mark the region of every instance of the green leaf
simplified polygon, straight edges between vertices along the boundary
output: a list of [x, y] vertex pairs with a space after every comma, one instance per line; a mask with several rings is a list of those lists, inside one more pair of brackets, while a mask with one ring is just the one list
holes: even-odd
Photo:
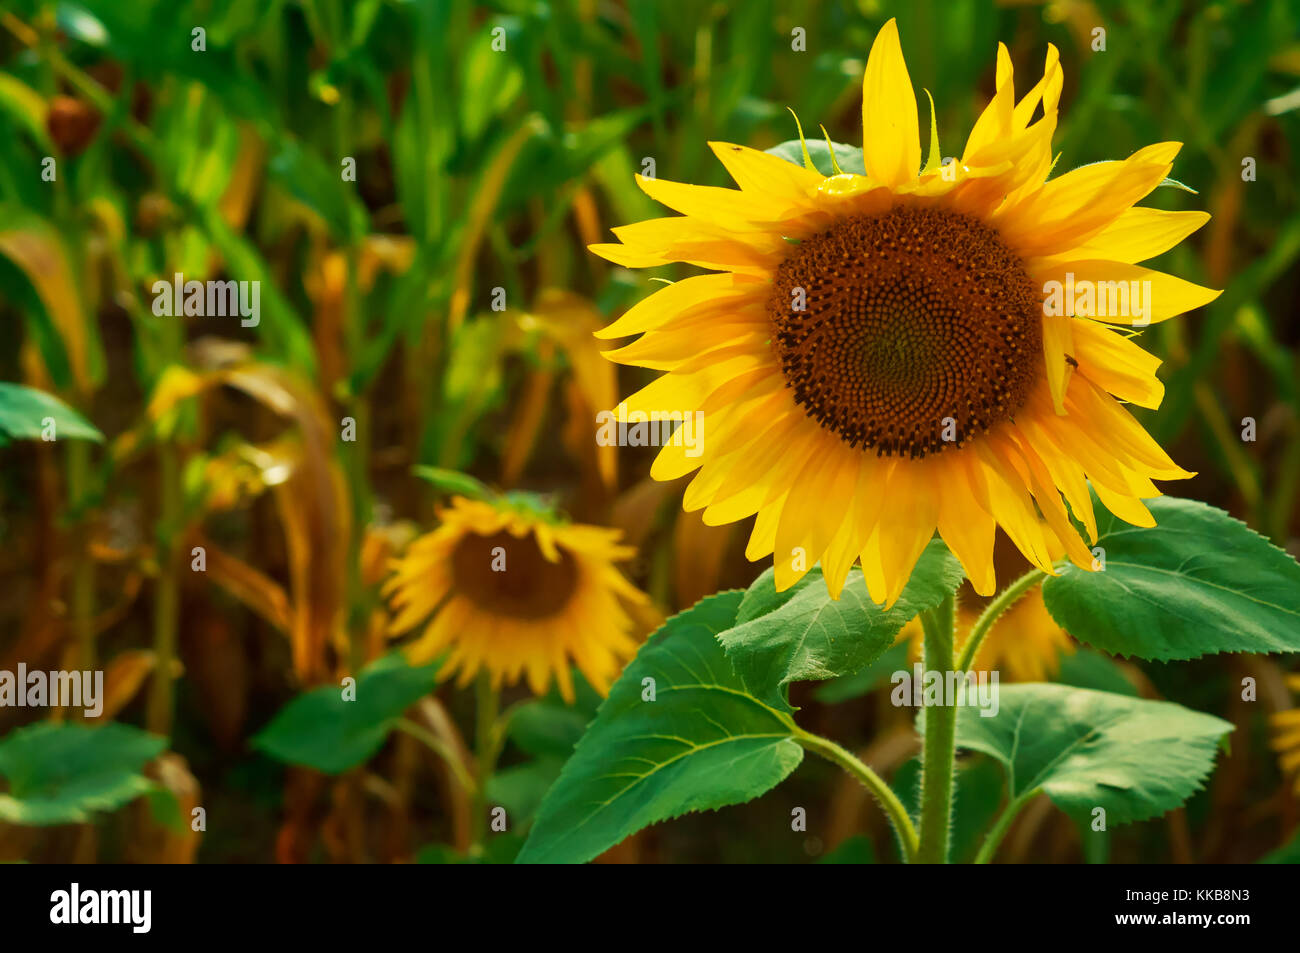
[[1052, 680], [1058, 684], [1137, 697], [1138, 689], [1125, 675], [1116, 662], [1110, 656], [1085, 648], [1079, 648], [1075, 652], [1062, 654], [1058, 675]]
[[419, 849], [415, 858], [415, 863], [422, 864], [453, 865], [464, 864], [511, 864], [520, 849], [523, 839], [518, 835], [510, 832], [492, 833], [484, 843], [482, 853], [477, 855], [462, 854], [449, 845], [443, 844], [430, 844]]
[[545, 756], [532, 761], [498, 770], [489, 780], [486, 789], [489, 806], [505, 807], [512, 829], [525, 829], [535, 815], [547, 792], [560, 776], [564, 763], [563, 758]]
[[1201, 785], [1211, 770], [1219, 743], [1234, 728], [1229, 722], [1173, 704], [1051, 684], [1004, 685], [998, 689], [999, 710], [995, 716], [983, 717], [975, 707], [958, 708], [957, 747], [983, 752], [999, 760], [1006, 768], [1011, 799], [1041, 789], [1057, 806], [1077, 819], [1088, 818], [1095, 807], [1105, 808], [1108, 824], [1125, 823], [1156, 817], [1184, 803]]
[[523, 751], [536, 757], [567, 759], [598, 711], [602, 698], [578, 672], [574, 671], [575, 701], [572, 705], [565, 702], [554, 687], [546, 697], [528, 702], [515, 708], [510, 716], [508, 730], [510, 739]]
[[160, 785], [153, 785], [147, 793], [148, 803], [151, 815], [155, 822], [175, 833], [185, 833], [189, 828], [176, 793], [169, 789]]
[[253, 746], [282, 761], [307, 766], [328, 774], [340, 773], [366, 761], [378, 750], [406, 709], [434, 688], [439, 662], [417, 667], [411, 667], [400, 653], [392, 653], [365, 667], [356, 679], [355, 700], [344, 700], [342, 687], [326, 685], [304, 693], [285, 706], [253, 740]]
[[1300, 831], [1297, 832], [1288, 843], [1277, 848], [1260, 858], [1256, 863], [1263, 864], [1300, 864]]
[[306, 150], [291, 138], [285, 137], [280, 144], [280, 149], [267, 164], [268, 172], [296, 199], [320, 215], [335, 238], [357, 240], [366, 233], [368, 226], [367, 214], [363, 206], [341, 176], [341, 157], [336, 165], [328, 165], [317, 155]]
[[907, 641], [895, 643], [873, 662], [856, 672], [835, 678], [818, 687], [814, 694], [815, 699], [822, 704], [837, 704], [866, 695], [886, 681], [893, 672], [907, 668], [910, 646]]
[[871, 663], [892, 646], [899, 630], [920, 612], [936, 606], [957, 588], [963, 577], [960, 566], [940, 540], [933, 540], [926, 548], [896, 604], [886, 612], [871, 600], [861, 570], [852, 569], [838, 601], [830, 599], [820, 570], [815, 568], [794, 586], [780, 594], [775, 591], [773, 570], [769, 569], [748, 589], [741, 604], [735, 626], [718, 636], [736, 670], [768, 706], [791, 712], [786, 688], [791, 681], [826, 679], [858, 671]]
[[493, 47], [498, 26], [504, 32], [508, 48], [521, 41], [523, 22], [517, 17], [506, 16], [493, 18], [467, 43], [461, 61], [462, 88], [473, 92], [464, 98], [461, 107], [461, 122], [466, 137], [472, 140], [478, 138], [495, 118], [505, 111], [517, 98], [524, 85], [524, 73], [515, 58], [503, 58]]
[[37, 92], [17, 78], [8, 74], [0, 74], [0, 112], [7, 113], [20, 123], [41, 147], [51, 152], [54, 148], [47, 129], [47, 115], [48, 109], [44, 98]]
[[454, 333], [446, 370], [442, 381], [443, 399], [440, 413], [433, 416], [428, 425], [430, 429], [422, 439], [421, 459], [442, 461], [456, 467], [469, 465], [477, 441], [469, 438], [478, 422], [505, 399], [503, 368], [507, 354], [518, 341], [519, 330], [515, 316], [505, 312], [465, 321]]
[[876, 858], [874, 846], [871, 840], [864, 835], [855, 835], [846, 839], [838, 846], [821, 857], [816, 863], [831, 865], [847, 865], [876, 864]]
[[0, 774], [8, 783], [8, 793], [0, 793], [0, 820], [21, 825], [51, 825], [89, 821], [93, 811], [111, 811], [156, 788], [154, 783], [140, 773], [144, 765], [166, 749], [166, 739], [125, 725], [110, 723], [94, 728], [86, 725], [43, 722], [11, 732], [0, 744]]
[[[832, 148], [834, 159], [844, 173], [866, 175], [862, 149], [842, 143], [828, 143], [814, 138], [806, 141], [808, 152], [818, 172], [826, 176], [830, 176], [836, 174], [832, 160]], [[803, 167], [803, 143], [798, 139], [783, 142], [764, 151]]]
[[564, 701], [556, 687], [545, 697], [527, 702], [513, 709], [508, 720], [508, 737], [519, 749], [532, 756], [533, 760], [499, 770], [488, 780], [487, 793], [489, 802], [506, 808], [512, 829], [525, 830], [535, 815], [546, 793], [558, 778], [565, 763], [596, 714], [603, 699], [576, 669], [573, 673], [576, 697], [572, 705]]
[[44, 420], [49, 417], [54, 421], [54, 439], [81, 439], [103, 443], [104, 435], [77, 412], [53, 395], [40, 390], [16, 384], [0, 382], [0, 447], [12, 440], [43, 440]]
[[[733, 623], [743, 594], [735, 590], [709, 597], [669, 620], [651, 637], [620, 677], [552, 789], [545, 798], [518, 862], [548, 863], [589, 861], [643, 827], [693, 811], [708, 810], [753, 799], [773, 787], [793, 771], [803, 757], [789, 718], [756, 699], [730, 665], [715, 636]], [[654, 700], [643, 700], [644, 679], [653, 679]]]
[[1105, 570], [1093, 573], [1070, 566], [1044, 582], [1043, 597], [1050, 614], [1068, 633], [1108, 653], [1156, 660], [1189, 659], [1220, 652], [1300, 652], [1300, 563], [1224, 512], [1199, 502], [1164, 497], [1146, 502], [1158, 524], [1150, 529], [1135, 528], [1098, 507], [1099, 543], [1105, 554]]
[[417, 465], [412, 468], [412, 472], [445, 493], [465, 496], [474, 499], [487, 499], [493, 496], [492, 491], [484, 484], [471, 475], [452, 470], [423, 465]]

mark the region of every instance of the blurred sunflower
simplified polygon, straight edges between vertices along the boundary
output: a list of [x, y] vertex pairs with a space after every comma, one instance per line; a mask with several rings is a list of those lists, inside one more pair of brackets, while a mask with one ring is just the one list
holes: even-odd
[[[1062, 655], [1074, 653], [1074, 644], [1070, 637], [1050, 616], [1043, 601], [1041, 587], [1035, 587], [1018, 600], [1000, 616], [981, 644], [972, 665], [972, 671], [998, 671], [1000, 680], [1016, 682], [1050, 681], [1058, 672]], [[956, 647], [959, 655], [983, 607], [958, 602], [956, 625]], [[915, 661], [922, 658], [923, 632], [919, 616], [909, 622], [900, 632], [897, 641], [909, 640], [909, 656]]]
[[[683, 214], [613, 229], [621, 244], [592, 245], [593, 252], [628, 268], [684, 262], [718, 272], [679, 280], [634, 307], [598, 335], [609, 338], [645, 333], [638, 341], [604, 354], [614, 361], [668, 372], [618, 406], [618, 415], [703, 411], [707, 423], [703, 451], [668, 444], [650, 471], [660, 481], [697, 471], [683, 502], [713, 526], [756, 516], [746, 555], [753, 561], [775, 552], [776, 588], [786, 590], [820, 559], [830, 594], [836, 598], [854, 561], [860, 559], [873, 600], [893, 604], [936, 527], [981, 595], [994, 593], [993, 536], [1000, 525], [1032, 563], [1051, 573], [1050, 551], [1059, 544], [1079, 567], [1091, 569], [1092, 559], [1063, 502], [1096, 540], [1089, 481], [1103, 505], [1130, 524], [1155, 524], [1141, 499], [1160, 495], [1152, 480], [1188, 478], [1119, 402], [1157, 407], [1164, 389], [1153, 373], [1159, 362], [1110, 325], [1163, 320], [1214, 300], [1218, 293], [1133, 264], [1166, 251], [1204, 223], [1209, 215], [1133, 207], [1166, 179], [1180, 143], [1150, 145], [1124, 160], [1087, 165], [1048, 181], [1063, 78], [1058, 53], [1049, 45], [1043, 77], [1017, 102], [1009, 53], [999, 45], [995, 96], [977, 120], [960, 160], [942, 164], [933, 120], [928, 161], [922, 166], [916, 100], [892, 19], [873, 43], [863, 80], [864, 174], [821, 175], [805, 154], [804, 167], [740, 145], [710, 143], [740, 190], [696, 186], [637, 177], [645, 193]], [[1150, 303], [1091, 319], [1073, 295], [1061, 310], [1050, 306], [1049, 281], [1068, 289], [1150, 290]]]
[[634, 549], [618, 544], [619, 530], [565, 523], [529, 498], [515, 496], [488, 501], [456, 497], [438, 513], [441, 526], [412, 542], [383, 589], [396, 613], [388, 631], [402, 634], [432, 615], [422, 635], [408, 646], [408, 656], [417, 664], [445, 654], [444, 675], [459, 674], [459, 684], [466, 685], [482, 670], [490, 675], [494, 688], [525, 675], [533, 693], [545, 694], [553, 676], [565, 701], [575, 699], [570, 666], [575, 664], [593, 687], [603, 694], [637, 646], [630, 634], [633, 624], [624, 604], [643, 604], [648, 598], [625, 579], [613, 564], [634, 555]]
[[[1279, 765], [1284, 776], [1289, 779], [1295, 794], [1300, 798], [1300, 707], [1274, 713], [1269, 717], [1273, 733], [1270, 744], [1278, 755]], [[1286, 683], [1291, 692], [1300, 697], [1300, 672], [1286, 675]]]

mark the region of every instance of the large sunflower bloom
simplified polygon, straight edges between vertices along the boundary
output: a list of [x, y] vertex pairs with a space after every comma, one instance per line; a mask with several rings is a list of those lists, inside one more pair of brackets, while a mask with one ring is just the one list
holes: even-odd
[[613, 563], [634, 556], [633, 548], [618, 544], [619, 530], [565, 523], [533, 507], [506, 500], [483, 501], [457, 497], [439, 513], [440, 527], [413, 541], [384, 588], [396, 612], [389, 631], [403, 634], [432, 615], [424, 631], [406, 650], [416, 664], [445, 654], [443, 672], [467, 685], [480, 670], [490, 674], [494, 688], [525, 675], [534, 694], [545, 694], [553, 675], [563, 698], [574, 700], [571, 666], [575, 664], [592, 686], [603, 694], [637, 647], [630, 633], [634, 625], [624, 604], [646, 602], [646, 596], [623, 577]]
[[[1089, 482], [1103, 505], [1130, 524], [1155, 524], [1142, 499], [1160, 495], [1152, 480], [1187, 478], [1120, 403], [1158, 407], [1164, 389], [1153, 373], [1159, 362], [1111, 326], [1160, 321], [1205, 304], [1218, 293], [1133, 264], [1166, 251], [1208, 220], [1205, 214], [1134, 207], [1167, 177], [1180, 143], [1154, 144], [1121, 161], [1095, 163], [1048, 180], [1063, 77], [1057, 51], [1049, 46], [1043, 77], [1017, 102], [1008, 51], [999, 45], [995, 96], [976, 123], [959, 161], [942, 166], [932, 123], [930, 156], [923, 168], [915, 97], [892, 19], [873, 43], [863, 81], [864, 174], [821, 174], [741, 145], [710, 143], [740, 189], [703, 187], [637, 177], [645, 193], [682, 214], [613, 229], [621, 244], [594, 245], [591, 250], [626, 268], [684, 262], [716, 272], [678, 281], [641, 302], [600, 333], [600, 337], [644, 336], [606, 355], [618, 362], [667, 372], [619, 406], [618, 417], [703, 411], [703, 451], [669, 444], [660, 451], [650, 472], [665, 481], [697, 471], [683, 502], [714, 526], [756, 515], [746, 555], [753, 560], [775, 553], [776, 586], [784, 591], [819, 560], [831, 595], [837, 598], [852, 563], [860, 559], [873, 600], [893, 604], [936, 527], [980, 595], [994, 593], [993, 540], [1000, 525], [1030, 561], [1048, 573], [1058, 546], [1083, 569], [1093, 560], [1064, 503], [1096, 541]], [[1099, 282], [1149, 282], [1151, 307], [1096, 318], [1057, 313], [1046, 290], [1053, 281], [1080, 287]]]

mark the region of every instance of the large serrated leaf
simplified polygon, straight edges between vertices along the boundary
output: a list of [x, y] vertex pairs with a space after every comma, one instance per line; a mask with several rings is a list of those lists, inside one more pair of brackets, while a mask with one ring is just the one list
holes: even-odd
[[1070, 566], [1044, 582], [1043, 597], [1050, 614], [1069, 634], [1111, 654], [1158, 660], [1188, 659], [1221, 652], [1300, 652], [1300, 564], [1228, 514], [1200, 502], [1166, 497], [1146, 501], [1158, 525], [1149, 529], [1133, 527], [1098, 507], [1098, 544], [1105, 552], [1105, 570], [1091, 573]]
[[406, 708], [434, 689], [439, 663], [412, 668], [398, 652], [371, 663], [360, 672], [355, 684], [355, 700], [345, 700], [340, 686], [322, 686], [300, 695], [283, 708], [252, 741], [255, 747], [284, 762], [308, 766], [328, 774], [340, 773], [364, 762], [378, 750]]
[[[809, 155], [817, 171], [826, 176], [836, 175], [835, 166], [832, 162], [832, 155], [841, 172], [866, 175], [862, 148], [840, 143], [827, 143], [824, 139], [811, 138], [806, 143]], [[803, 154], [800, 140], [796, 139], [783, 142], [764, 151], [798, 165], [803, 166]]]
[[8, 793], [0, 793], [0, 820], [22, 825], [51, 825], [88, 821], [94, 811], [111, 811], [154, 789], [154, 783], [140, 773], [144, 765], [166, 749], [166, 739], [123, 724], [109, 723], [95, 729], [86, 725], [43, 722], [11, 732], [0, 744], [0, 774], [8, 783]]
[[[518, 862], [587, 862], [641, 828], [688, 812], [715, 809], [755, 798], [786, 778], [802, 760], [802, 749], [793, 739], [793, 726], [787, 718], [755, 698], [732, 668], [715, 636], [733, 623], [743, 594], [735, 590], [709, 597], [665, 623], [643, 647], [615, 684], [555, 785], [546, 795]], [[654, 679], [654, 700], [645, 700], [645, 679]]]
[[1199, 788], [1211, 770], [1220, 741], [1234, 728], [1230, 722], [1174, 704], [1052, 684], [1030, 683], [998, 688], [998, 713], [986, 718], [974, 707], [958, 708], [957, 747], [987, 753], [1007, 768], [1010, 797], [1015, 798], [1040, 789], [1059, 807], [1076, 818], [1088, 818], [1096, 807], [1105, 808], [1108, 823], [1125, 823], [1155, 817], [1179, 806]]
[[820, 571], [815, 568], [794, 586], [782, 593], [775, 592], [773, 572], [770, 568], [747, 591], [739, 609], [735, 626], [718, 635], [733, 665], [762, 701], [783, 711], [793, 711], [787, 699], [787, 686], [794, 681], [827, 679], [861, 670], [891, 647], [899, 630], [920, 612], [934, 607], [955, 590], [963, 578], [961, 567], [940, 540], [933, 540], [924, 551], [898, 601], [887, 612], [871, 601], [861, 570], [852, 570], [839, 600], [831, 600]]

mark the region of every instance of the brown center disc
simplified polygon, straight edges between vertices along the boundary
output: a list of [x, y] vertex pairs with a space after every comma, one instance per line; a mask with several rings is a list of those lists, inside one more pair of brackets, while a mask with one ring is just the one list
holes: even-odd
[[847, 219], [803, 243], [777, 268], [768, 309], [774, 328], [772, 343], [796, 400], [810, 416], [851, 445], [874, 449], [878, 455], [922, 456], [964, 443], [1012, 416], [1025, 401], [1042, 365], [1041, 299], [1018, 257], [1003, 245], [993, 229], [972, 218], [943, 210], [899, 207], [881, 215]]
[[470, 533], [463, 537], [453, 550], [451, 558], [455, 591], [471, 600], [485, 610], [500, 615], [524, 619], [540, 619], [556, 615], [567, 605], [576, 588], [578, 573], [574, 557], [562, 547], [557, 547], [560, 557], [558, 562], [547, 561], [531, 533], [521, 538], [502, 531], [489, 536]]

